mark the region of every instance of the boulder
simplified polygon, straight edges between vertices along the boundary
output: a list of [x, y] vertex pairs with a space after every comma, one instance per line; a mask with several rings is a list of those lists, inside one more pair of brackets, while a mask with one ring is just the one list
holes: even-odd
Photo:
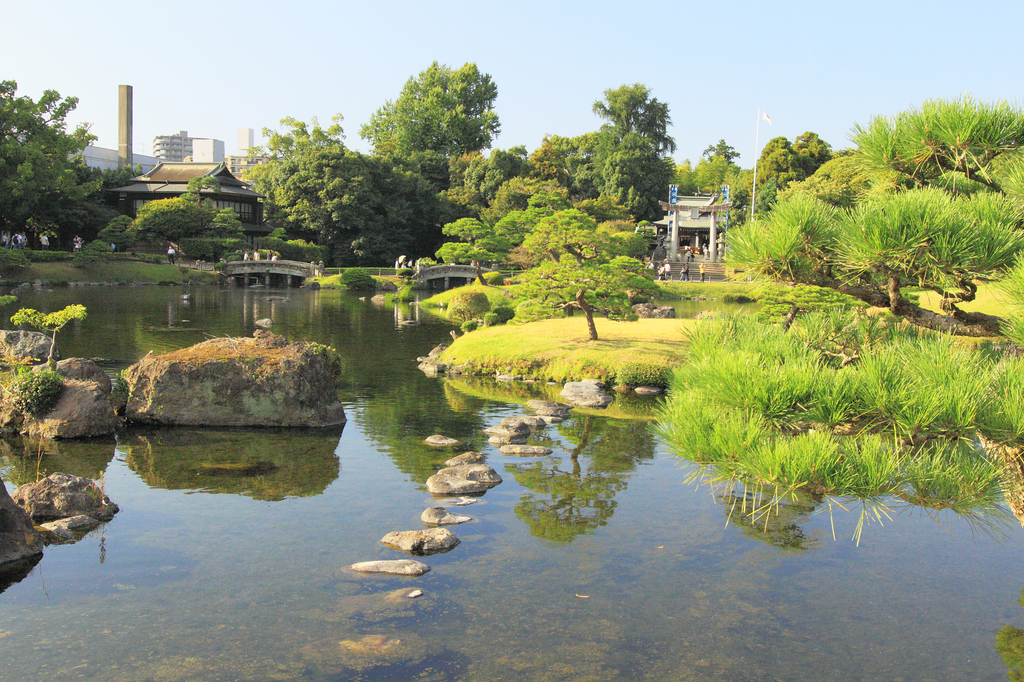
[[[0, 347], [5, 355], [12, 355], [23, 358], [27, 358], [37, 363], [45, 362], [48, 357], [52, 338], [39, 332], [14, 330], [0, 330]], [[54, 359], [60, 359], [59, 348], [54, 348]]]
[[492, 487], [501, 483], [502, 479], [491, 467], [481, 464], [467, 464], [448, 467], [439, 471], [427, 479], [426, 486], [429, 492], [436, 495], [445, 495], [475, 493], [481, 493]]
[[536, 446], [511, 444], [509, 445], [504, 445], [500, 447], [500, 452], [505, 455], [522, 456], [540, 456], [552, 454], [553, 451], [549, 448], [542, 446]]
[[434, 434], [425, 439], [425, 442], [430, 445], [440, 447], [451, 447], [461, 445], [460, 441], [438, 434]]
[[269, 329], [273, 324], [272, 318], [262, 318], [254, 321], [254, 324], [259, 327], [265, 329]]
[[370, 298], [371, 303], [379, 305], [383, 305], [386, 301], [386, 296], [383, 294], [377, 294]]
[[447, 344], [442, 343], [434, 347], [428, 354], [427, 358], [434, 358], [442, 354], [448, 348]]
[[433, 507], [425, 510], [421, 515], [421, 520], [424, 524], [431, 525], [454, 525], [464, 523], [472, 520], [473, 517], [456, 515], [448, 511], [443, 507]]
[[574, 405], [579, 407], [595, 409], [606, 408], [614, 399], [602, 390], [603, 383], [593, 380], [582, 380], [584, 381], [566, 383], [561, 392], [561, 396]]
[[509, 444], [525, 444], [529, 438], [525, 435], [517, 435], [505, 436], [495, 435], [489, 437], [488, 441], [489, 445], [498, 446]]
[[676, 319], [676, 310], [671, 306], [661, 306], [651, 303], [642, 303], [631, 306], [635, 313], [641, 318]]
[[542, 429], [547, 426], [547, 422], [539, 416], [529, 415], [517, 415], [504, 418], [500, 423], [500, 425], [509, 426], [515, 424], [524, 424], [533, 429]]
[[283, 337], [264, 330], [257, 330], [252, 338], [217, 338], [178, 351], [144, 358], [124, 372], [129, 396], [125, 411], [126, 417], [136, 423], [162, 425], [214, 426], [321, 427], [337, 425], [346, 421], [343, 408], [337, 397], [337, 380], [330, 361], [320, 347], [305, 343], [290, 343]]
[[425, 530], [416, 530], [392, 532], [387, 534], [381, 539], [382, 543], [391, 548], [417, 555], [430, 555], [449, 551], [460, 543], [459, 538], [450, 531], [444, 528], [433, 528]]
[[518, 423], [500, 424], [483, 429], [483, 432], [490, 435], [501, 437], [528, 436], [531, 432], [531, 427], [525, 423], [519, 422]]
[[465, 464], [483, 464], [486, 460], [484, 455], [478, 452], [470, 451], [449, 459], [445, 461], [445, 465], [449, 467]]
[[634, 388], [634, 392], [639, 395], [657, 395], [662, 393], [665, 391], [659, 387], [643, 386], [639, 386]]
[[4, 424], [11, 425], [20, 417], [21, 423], [17, 428], [22, 434], [53, 439], [68, 439], [106, 436], [115, 433], [121, 422], [108, 398], [109, 391], [104, 391], [98, 382], [66, 379], [60, 398], [52, 410], [42, 416], [16, 415], [11, 408], [5, 408], [0, 417]]
[[419, 364], [418, 369], [430, 377], [435, 377], [441, 374], [444, 374], [446, 370], [446, 363], [434, 362], [429, 360], [425, 360]]
[[41, 556], [44, 546], [42, 538], [35, 529], [30, 515], [8, 495], [4, 482], [0, 479], [0, 583], [4, 582], [2, 574], [7, 572], [16, 562], [22, 562], [34, 557]]
[[544, 400], [531, 400], [526, 403], [527, 408], [532, 410], [540, 417], [554, 416], [563, 419], [568, 418], [569, 413], [573, 406], [568, 404]]
[[420, 576], [431, 570], [429, 566], [418, 561], [406, 559], [401, 560], [357, 562], [349, 567], [356, 572], [365, 573], [380, 573], [393, 575], [414, 576]]
[[110, 521], [119, 510], [118, 506], [109, 499], [92, 480], [64, 473], [54, 473], [39, 482], [20, 486], [12, 497], [13, 501], [30, 515], [33, 521], [42, 523], [53, 520], [82, 515], [101, 521]]
[[[112, 383], [106, 372], [98, 366], [94, 360], [85, 358], [70, 358], [56, 363], [54, 371], [61, 376], [67, 379], [96, 382], [105, 393], [109, 394], [112, 389]], [[40, 365], [33, 369], [38, 370], [46, 369], [46, 365]]]

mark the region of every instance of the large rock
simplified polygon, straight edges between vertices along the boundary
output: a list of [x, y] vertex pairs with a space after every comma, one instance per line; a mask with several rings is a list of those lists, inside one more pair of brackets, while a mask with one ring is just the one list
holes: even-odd
[[430, 445], [440, 447], [452, 447], [461, 445], [461, 441], [439, 434], [435, 434], [426, 438], [424, 442]]
[[502, 479], [493, 468], [483, 464], [467, 464], [443, 468], [427, 479], [426, 486], [429, 492], [436, 495], [445, 495], [475, 493], [485, 492], [489, 488], [501, 483]]
[[7, 572], [15, 562], [22, 562], [42, 554], [44, 546], [42, 538], [35, 529], [31, 518], [27, 512], [13, 501], [7, 492], [4, 482], [0, 479], [0, 583], [3, 582], [2, 573]]
[[483, 464], [486, 460], [484, 455], [478, 452], [470, 451], [449, 459], [444, 462], [447, 467], [465, 464]]
[[573, 406], [568, 404], [545, 400], [531, 400], [526, 403], [527, 408], [531, 409], [538, 415], [542, 417], [550, 416], [563, 419], [568, 418], [569, 413]]
[[635, 313], [641, 318], [676, 319], [676, 310], [671, 306], [661, 306], [651, 303], [640, 303], [632, 306]]
[[421, 515], [421, 520], [424, 524], [431, 525], [455, 525], [471, 521], [472, 517], [453, 514], [443, 507], [432, 507], [425, 510]]
[[420, 576], [431, 570], [430, 566], [414, 560], [405, 559], [399, 560], [358, 562], [349, 566], [352, 570], [362, 573], [380, 573], [393, 575], [414, 576]]
[[432, 528], [424, 530], [399, 531], [386, 534], [380, 541], [385, 545], [395, 549], [417, 555], [430, 555], [449, 551], [460, 543], [459, 538], [452, 532], [444, 528]]
[[[23, 358], [27, 358], [36, 363], [44, 362], [48, 359], [51, 341], [50, 337], [39, 332], [13, 330], [0, 330], [0, 347], [5, 355], [12, 355]], [[54, 348], [54, 359], [60, 359], [59, 348]]]
[[[66, 379], [96, 382], [105, 393], [109, 394], [112, 389], [112, 383], [108, 375], [93, 360], [85, 358], [70, 358], [56, 363], [55, 372]], [[36, 370], [46, 369], [44, 365], [39, 365]]]
[[[52, 411], [38, 417], [24, 416], [19, 428], [20, 432], [27, 435], [54, 439], [66, 439], [96, 437], [114, 434], [121, 423], [108, 399], [109, 391], [104, 391], [100, 384], [94, 381], [81, 381], [66, 378], [61, 396]], [[6, 411], [8, 425], [13, 414]]]
[[553, 451], [549, 448], [542, 446], [534, 446], [526, 445], [510, 444], [499, 447], [502, 454], [516, 456], [543, 456], [551, 454]]
[[614, 399], [602, 390], [603, 384], [594, 380], [582, 380], [584, 381], [566, 383], [560, 395], [575, 406], [594, 409], [606, 408]]
[[99, 521], [109, 521], [120, 509], [100, 489], [92, 480], [64, 473], [54, 473], [39, 482], [20, 486], [12, 497], [13, 501], [30, 515], [33, 521], [40, 523], [58, 519], [82, 515], [88, 516]]
[[337, 397], [337, 381], [329, 361], [319, 348], [305, 343], [288, 343], [283, 337], [264, 330], [257, 330], [252, 338], [229, 338], [213, 339], [179, 351], [144, 358], [124, 372], [129, 395], [124, 416], [136, 423], [170, 425], [210, 426], [298, 426], [321, 427], [340, 424], [346, 420], [343, 408]]

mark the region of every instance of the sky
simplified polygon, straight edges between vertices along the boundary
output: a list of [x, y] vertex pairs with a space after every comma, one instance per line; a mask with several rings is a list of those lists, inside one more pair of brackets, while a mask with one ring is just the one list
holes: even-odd
[[[934, 100], [972, 94], [976, 99], [1020, 104], [1024, 90], [1024, 4], [1021, 0], [775, 1], [720, 0], [716, 2], [592, 0], [588, 3], [524, 0], [502, 3], [428, 0], [380, 2], [237, 1], [156, 3], [66, 0], [40, 3], [13, 0], [4, 10], [4, 36], [0, 43], [0, 80], [16, 80], [19, 94], [36, 99], [47, 89], [80, 100], [69, 122], [89, 124], [99, 146], [116, 149], [118, 84], [133, 85], [135, 154], [151, 154], [153, 137], [187, 130], [190, 136], [224, 139], [227, 153], [236, 152], [238, 128], [274, 129], [284, 117], [325, 122], [341, 113], [348, 147], [370, 151], [358, 130], [388, 99], [396, 99], [406, 81], [437, 61], [455, 68], [472, 61], [497, 84], [501, 132], [492, 147], [537, 149], [546, 135], [575, 136], [601, 127], [591, 108], [607, 89], [643, 82], [657, 99], [669, 104], [677, 162], [699, 160], [704, 149], [723, 138], [740, 153], [738, 164], [750, 168], [760, 147], [773, 137], [815, 132], [836, 149], [848, 147], [851, 127]], [[772, 123], [759, 122], [758, 111], [768, 113]]]

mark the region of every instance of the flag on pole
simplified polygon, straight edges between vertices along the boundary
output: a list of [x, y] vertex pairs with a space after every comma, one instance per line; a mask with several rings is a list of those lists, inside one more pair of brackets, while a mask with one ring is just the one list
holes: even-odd
[[772, 123], [770, 118], [766, 112], [762, 112], [762, 119], [766, 121], [770, 124]]

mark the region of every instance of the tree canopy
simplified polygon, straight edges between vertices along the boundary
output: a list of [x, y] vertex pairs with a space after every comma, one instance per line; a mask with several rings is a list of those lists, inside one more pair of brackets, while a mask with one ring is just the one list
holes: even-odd
[[667, 129], [671, 122], [669, 114], [668, 104], [651, 97], [649, 88], [641, 83], [605, 90], [603, 100], [595, 101], [592, 112], [608, 122], [601, 130], [613, 135], [616, 142], [621, 142], [630, 134], [637, 134], [650, 145], [655, 154], [661, 157], [676, 151], [675, 139], [668, 135]]
[[435, 62], [416, 77], [410, 77], [397, 99], [387, 101], [360, 130], [360, 136], [373, 144], [375, 153], [385, 155], [407, 155], [414, 152], [435, 152], [447, 157], [490, 148], [492, 140], [500, 133], [500, 122], [493, 108], [497, 95], [497, 87], [489, 74], [481, 73], [475, 63], [467, 63], [455, 70]]
[[88, 132], [88, 124], [81, 124], [73, 131], [68, 130], [66, 118], [76, 108], [78, 100], [74, 97], [62, 98], [56, 91], [46, 90], [38, 101], [17, 94], [16, 81], [0, 81], [0, 227], [7, 230], [23, 229], [30, 219], [41, 224], [54, 222], [70, 203], [84, 199], [100, 187], [99, 180], [82, 182], [76, 169], [81, 165], [78, 160], [85, 147], [96, 138]]

